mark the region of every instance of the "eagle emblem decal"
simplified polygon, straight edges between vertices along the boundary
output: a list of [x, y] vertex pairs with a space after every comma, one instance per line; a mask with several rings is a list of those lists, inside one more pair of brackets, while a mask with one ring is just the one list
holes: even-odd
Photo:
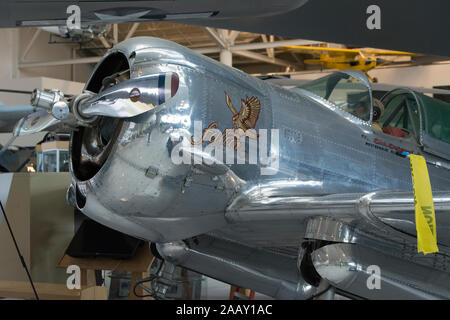
[[250, 98], [246, 96], [246, 100], [241, 99], [241, 107], [238, 113], [236, 109], [233, 105], [229, 96], [225, 91], [227, 105], [233, 114], [232, 121], [233, 126], [238, 129], [242, 129], [244, 132], [250, 129], [254, 129], [258, 120], [261, 107], [260, 102], [258, 98], [253, 96]]
[[[261, 108], [260, 100], [254, 96], [250, 98], [247, 96], [245, 100], [241, 98], [241, 106], [239, 112], [235, 108], [227, 92], [225, 91], [226, 103], [231, 112], [233, 113], [232, 120], [233, 129], [225, 129], [222, 134], [222, 141], [225, 146], [237, 149], [239, 143], [235, 140], [243, 135], [247, 136], [251, 139], [257, 140], [259, 136], [255, 131], [248, 131], [246, 130], [254, 129], [258, 120]], [[203, 129], [203, 135], [197, 142], [192, 135], [190, 141], [192, 145], [197, 145], [207, 141], [212, 142], [216, 140], [213, 138], [211, 130], [218, 128], [218, 122], [213, 122], [205, 129]], [[231, 130], [233, 133], [227, 140], [227, 130]], [[242, 133], [238, 133], [240, 129]]]

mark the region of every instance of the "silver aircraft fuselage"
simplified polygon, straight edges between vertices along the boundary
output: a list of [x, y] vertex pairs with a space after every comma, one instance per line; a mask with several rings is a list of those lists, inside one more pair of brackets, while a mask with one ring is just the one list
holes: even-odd
[[[362, 243], [370, 247], [376, 247], [384, 253], [407, 247], [411, 254], [416, 240], [411, 196], [406, 196], [412, 189], [409, 159], [400, 154], [405, 151], [423, 154], [429, 163], [429, 171], [433, 192], [450, 189], [449, 161], [423, 152], [416, 143], [373, 131], [371, 124], [300, 88], [286, 89], [270, 84], [196, 53], [179, 45], [161, 39], [137, 37], [123, 42], [110, 51], [98, 65], [86, 86], [87, 90], [98, 91], [98, 74], [117, 57], [128, 64], [130, 78], [121, 84], [130, 94], [130, 103], [146, 91], [167, 89], [167, 81], [148, 87], [139, 78], [156, 74], [177, 75], [179, 83], [173, 96], [165, 94], [164, 101], [150, 110], [135, 117], [109, 121], [107, 130], [111, 131], [108, 143], [100, 143], [100, 138], [83, 127], [72, 135], [71, 152], [72, 192], [81, 211], [98, 222], [131, 235], [162, 245], [202, 235], [259, 248], [284, 248], [295, 256], [303, 239], [316, 239], [346, 243]], [[183, 151], [199, 157], [208, 143], [204, 141], [198, 150], [189, 138], [194, 135], [194, 125], [200, 121], [203, 129], [213, 126], [221, 133], [235, 126], [237, 113], [251, 97], [259, 102], [260, 108], [254, 130], [268, 129], [268, 162], [252, 164], [227, 164], [222, 161], [207, 165], [204, 161], [178, 164], [173, 161], [174, 149], [185, 143]], [[450, 245], [449, 218], [437, 208], [437, 237], [444, 253]], [[344, 223], [346, 227], [332, 232], [323, 229], [330, 221]], [[370, 207], [383, 201], [383, 207]], [[269, 174], [261, 174], [263, 168], [269, 170]]]

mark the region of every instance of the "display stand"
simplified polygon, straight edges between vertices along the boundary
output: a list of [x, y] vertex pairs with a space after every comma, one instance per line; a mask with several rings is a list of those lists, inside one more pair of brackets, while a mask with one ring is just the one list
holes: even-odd
[[[148, 245], [143, 245], [138, 248], [135, 256], [133, 258], [124, 260], [114, 259], [105, 257], [85, 258], [75, 258], [65, 254], [61, 259], [57, 266], [60, 268], [66, 268], [72, 265], [75, 265], [79, 267], [81, 271], [81, 285], [82, 289], [81, 298], [90, 299], [101, 299], [103, 295], [100, 291], [105, 289], [98, 289], [100, 288], [105, 288], [96, 286], [95, 275], [95, 270], [107, 270], [125, 272], [131, 272], [130, 293], [128, 299], [135, 300], [142, 299], [133, 294], [133, 288], [136, 281], [141, 280], [148, 276], [148, 272], [151, 264], [154, 258], [150, 252]], [[137, 287], [135, 292], [139, 295], [144, 295], [143, 288]], [[89, 288], [89, 291], [84, 291]]]

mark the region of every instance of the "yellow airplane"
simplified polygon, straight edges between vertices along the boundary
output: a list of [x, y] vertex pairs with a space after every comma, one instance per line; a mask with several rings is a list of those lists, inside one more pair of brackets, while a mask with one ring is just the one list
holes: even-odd
[[393, 62], [388, 60], [378, 58], [377, 56], [415, 56], [416, 54], [406, 52], [374, 49], [346, 49], [322, 47], [302, 46], [286, 46], [287, 50], [293, 52], [315, 55], [319, 55], [319, 59], [305, 59], [303, 63], [308, 64], [321, 65], [327, 68], [340, 70], [349, 69], [359, 70], [365, 73], [372, 82], [377, 82], [377, 78], [372, 78], [368, 73], [368, 71], [380, 66], [389, 64]]

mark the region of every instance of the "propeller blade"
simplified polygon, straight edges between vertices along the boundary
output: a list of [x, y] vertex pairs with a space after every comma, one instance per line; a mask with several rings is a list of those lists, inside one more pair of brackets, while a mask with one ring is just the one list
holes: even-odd
[[24, 117], [18, 121], [13, 130], [13, 136], [21, 136], [38, 132], [42, 131], [52, 126], [61, 122], [55, 118], [45, 110], [40, 110], [30, 114]]
[[127, 118], [136, 116], [153, 109], [155, 107], [163, 104], [177, 93], [179, 85], [179, 76], [175, 73], [170, 72], [159, 74], [146, 76], [125, 81], [105, 90], [82, 103], [78, 112], [87, 117], [98, 116], [103, 116], [119, 118]]

